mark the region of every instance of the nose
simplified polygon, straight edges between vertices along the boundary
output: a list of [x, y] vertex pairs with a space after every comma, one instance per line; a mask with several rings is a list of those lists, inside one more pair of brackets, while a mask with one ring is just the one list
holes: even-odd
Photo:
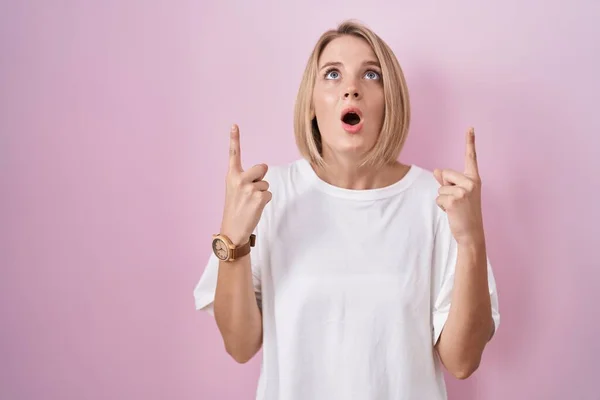
[[359, 92], [355, 86], [351, 86], [345, 90], [343, 95], [344, 99], [357, 99], [360, 97], [360, 93]]

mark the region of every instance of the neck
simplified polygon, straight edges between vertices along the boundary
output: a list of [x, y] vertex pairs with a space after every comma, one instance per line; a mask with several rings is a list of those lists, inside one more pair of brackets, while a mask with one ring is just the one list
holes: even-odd
[[365, 190], [381, 188], [392, 184], [398, 181], [405, 175], [409, 168], [406, 166], [397, 162], [385, 165], [379, 168], [365, 166], [361, 167], [357, 161], [334, 159], [327, 159], [325, 167], [314, 167], [316, 174], [324, 181], [334, 186], [346, 189], [357, 190]]

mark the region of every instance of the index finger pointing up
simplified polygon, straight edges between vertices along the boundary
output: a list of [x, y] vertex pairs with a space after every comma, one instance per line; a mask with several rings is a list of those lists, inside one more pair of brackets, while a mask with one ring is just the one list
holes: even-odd
[[465, 167], [465, 175], [474, 178], [479, 176], [476, 153], [475, 144], [475, 137], [474, 128], [470, 128], [467, 133], [466, 138], [466, 144]]
[[229, 152], [230, 156], [229, 166], [230, 170], [238, 172], [242, 172], [241, 159], [240, 140], [239, 127], [235, 124], [231, 127], [230, 136], [230, 147]]

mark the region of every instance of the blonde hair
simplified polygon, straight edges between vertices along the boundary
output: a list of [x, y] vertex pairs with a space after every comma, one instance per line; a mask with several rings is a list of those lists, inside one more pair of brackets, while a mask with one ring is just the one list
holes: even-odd
[[310, 56], [303, 75], [296, 100], [294, 114], [294, 128], [296, 143], [302, 156], [311, 162], [321, 167], [326, 166], [322, 157], [322, 148], [321, 135], [316, 122], [316, 118], [313, 113], [313, 91], [318, 70], [318, 62], [323, 51], [331, 41], [341, 36], [350, 35], [363, 39], [368, 43], [374, 52], [381, 66], [385, 107], [383, 125], [377, 141], [371, 150], [366, 154], [362, 164], [379, 167], [397, 160], [406, 140], [410, 121], [410, 112], [409, 95], [405, 77], [398, 61], [390, 47], [376, 34], [370, 29], [361, 23], [351, 20], [343, 21], [336, 29], [329, 30], [322, 34], [315, 46]]

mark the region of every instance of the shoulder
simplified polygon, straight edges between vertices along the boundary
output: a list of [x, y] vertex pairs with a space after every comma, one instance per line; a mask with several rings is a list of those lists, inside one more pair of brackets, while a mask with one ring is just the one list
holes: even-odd
[[294, 174], [302, 174], [305, 172], [305, 168], [308, 163], [305, 159], [301, 158], [286, 163], [273, 165], [268, 165], [268, 169], [266, 177], [273, 179], [278, 179], [283, 177], [287, 177]]
[[275, 165], [268, 165], [268, 169], [264, 179], [270, 184], [270, 188], [275, 191], [282, 190], [285, 186], [298, 185], [302, 182], [305, 181], [308, 176], [310, 167], [308, 163], [305, 159], [301, 158], [287, 163]]
[[435, 177], [433, 171], [417, 165], [412, 165], [411, 168], [414, 168], [414, 177], [411, 186], [411, 198], [416, 201], [415, 207], [419, 209], [421, 215], [428, 215], [427, 219], [436, 226], [446, 218], [446, 213], [437, 206], [437, 198], [439, 195], [440, 184]]
[[310, 166], [305, 159], [297, 159], [287, 163], [273, 165], [269, 165], [266, 173], [264, 179], [269, 185], [269, 191], [273, 194], [272, 199], [268, 204], [266, 208], [266, 213], [273, 209], [280, 209], [295, 198], [298, 194], [305, 190], [309, 181], [309, 174], [307, 170]]
[[411, 186], [413, 190], [426, 196], [437, 195], [440, 185], [436, 178], [431, 170], [425, 168], [415, 164], [412, 164], [411, 167], [414, 171], [410, 171], [414, 176]]

